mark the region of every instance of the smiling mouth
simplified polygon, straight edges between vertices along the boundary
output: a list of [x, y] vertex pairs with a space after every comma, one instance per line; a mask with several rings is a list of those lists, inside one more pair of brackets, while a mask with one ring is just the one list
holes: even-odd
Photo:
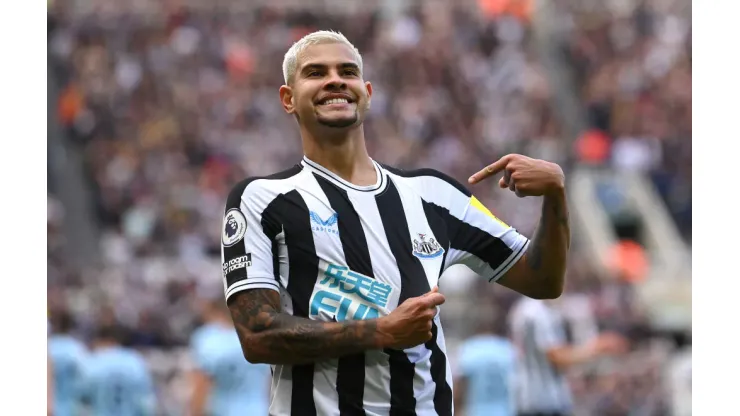
[[321, 100], [318, 104], [318, 106], [322, 106], [339, 105], [353, 104], [355, 102], [351, 100], [346, 98], [328, 98], [330, 99]]

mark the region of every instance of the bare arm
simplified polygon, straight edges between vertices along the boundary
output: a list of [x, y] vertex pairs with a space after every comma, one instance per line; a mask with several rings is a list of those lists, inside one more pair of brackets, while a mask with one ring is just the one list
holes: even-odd
[[453, 398], [454, 402], [454, 408], [456, 412], [464, 412], [465, 408], [465, 397], [467, 393], [467, 377], [463, 376], [460, 376], [455, 379], [453, 392], [454, 396]]
[[194, 370], [190, 376], [192, 387], [190, 402], [190, 416], [201, 416], [205, 414], [205, 406], [211, 387], [211, 380], [202, 370]]
[[590, 345], [581, 347], [566, 346], [550, 349], [546, 352], [546, 356], [552, 365], [562, 371], [567, 369], [570, 367], [591, 361], [599, 355], [599, 352]]
[[627, 350], [628, 344], [626, 340], [617, 334], [606, 333], [599, 336], [587, 344], [579, 346], [564, 346], [550, 349], [546, 351], [547, 359], [557, 368], [563, 370], [573, 366], [588, 362], [600, 357], [607, 355], [615, 355], [623, 353]]
[[286, 364], [303, 364], [345, 356], [371, 349], [380, 349], [384, 347], [381, 334], [378, 330], [378, 319], [337, 322], [322, 322], [293, 316], [281, 312], [279, 292], [268, 289], [255, 289], [237, 293], [229, 298], [228, 305], [247, 360], [253, 363]]
[[561, 188], [543, 196], [542, 211], [540, 220], [528, 251], [498, 282], [503, 285], [524, 295], [538, 299], [550, 299], [559, 297], [563, 291], [567, 254], [570, 244], [570, 227], [568, 211], [564, 188]]
[[349, 355], [372, 349], [394, 348], [398, 349], [409, 348], [423, 343], [432, 338], [432, 322], [436, 312], [436, 307], [444, 303], [444, 297], [435, 286], [428, 294], [406, 300], [388, 315], [376, 319], [336, 322], [323, 322], [294, 316], [281, 312], [279, 292], [269, 289], [255, 289], [236, 293], [229, 298], [228, 304], [245, 356], [249, 362], [276, 364], [305, 364]]

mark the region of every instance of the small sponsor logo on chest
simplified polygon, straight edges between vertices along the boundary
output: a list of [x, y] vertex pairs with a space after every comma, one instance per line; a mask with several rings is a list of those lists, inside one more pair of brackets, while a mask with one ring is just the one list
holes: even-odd
[[338, 217], [337, 213], [330, 214], [327, 219], [323, 219], [318, 213], [314, 211], [310, 211], [311, 227], [314, 232], [323, 232], [331, 234], [339, 234], [337, 223], [338, 223]]

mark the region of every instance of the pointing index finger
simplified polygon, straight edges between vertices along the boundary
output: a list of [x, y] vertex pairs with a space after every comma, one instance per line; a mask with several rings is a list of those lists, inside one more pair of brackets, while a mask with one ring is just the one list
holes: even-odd
[[504, 170], [509, 162], [509, 155], [508, 155], [501, 158], [495, 162], [482, 169], [476, 173], [471, 176], [468, 181], [470, 184], [474, 184], [480, 181], [496, 174]]

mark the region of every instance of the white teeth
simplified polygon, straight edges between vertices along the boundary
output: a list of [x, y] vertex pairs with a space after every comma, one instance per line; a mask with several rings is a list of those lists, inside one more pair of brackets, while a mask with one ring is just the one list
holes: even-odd
[[347, 104], [348, 102], [348, 100], [344, 98], [332, 98], [334, 99], [330, 99], [323, 102], [324, 105], [337, 104]]

